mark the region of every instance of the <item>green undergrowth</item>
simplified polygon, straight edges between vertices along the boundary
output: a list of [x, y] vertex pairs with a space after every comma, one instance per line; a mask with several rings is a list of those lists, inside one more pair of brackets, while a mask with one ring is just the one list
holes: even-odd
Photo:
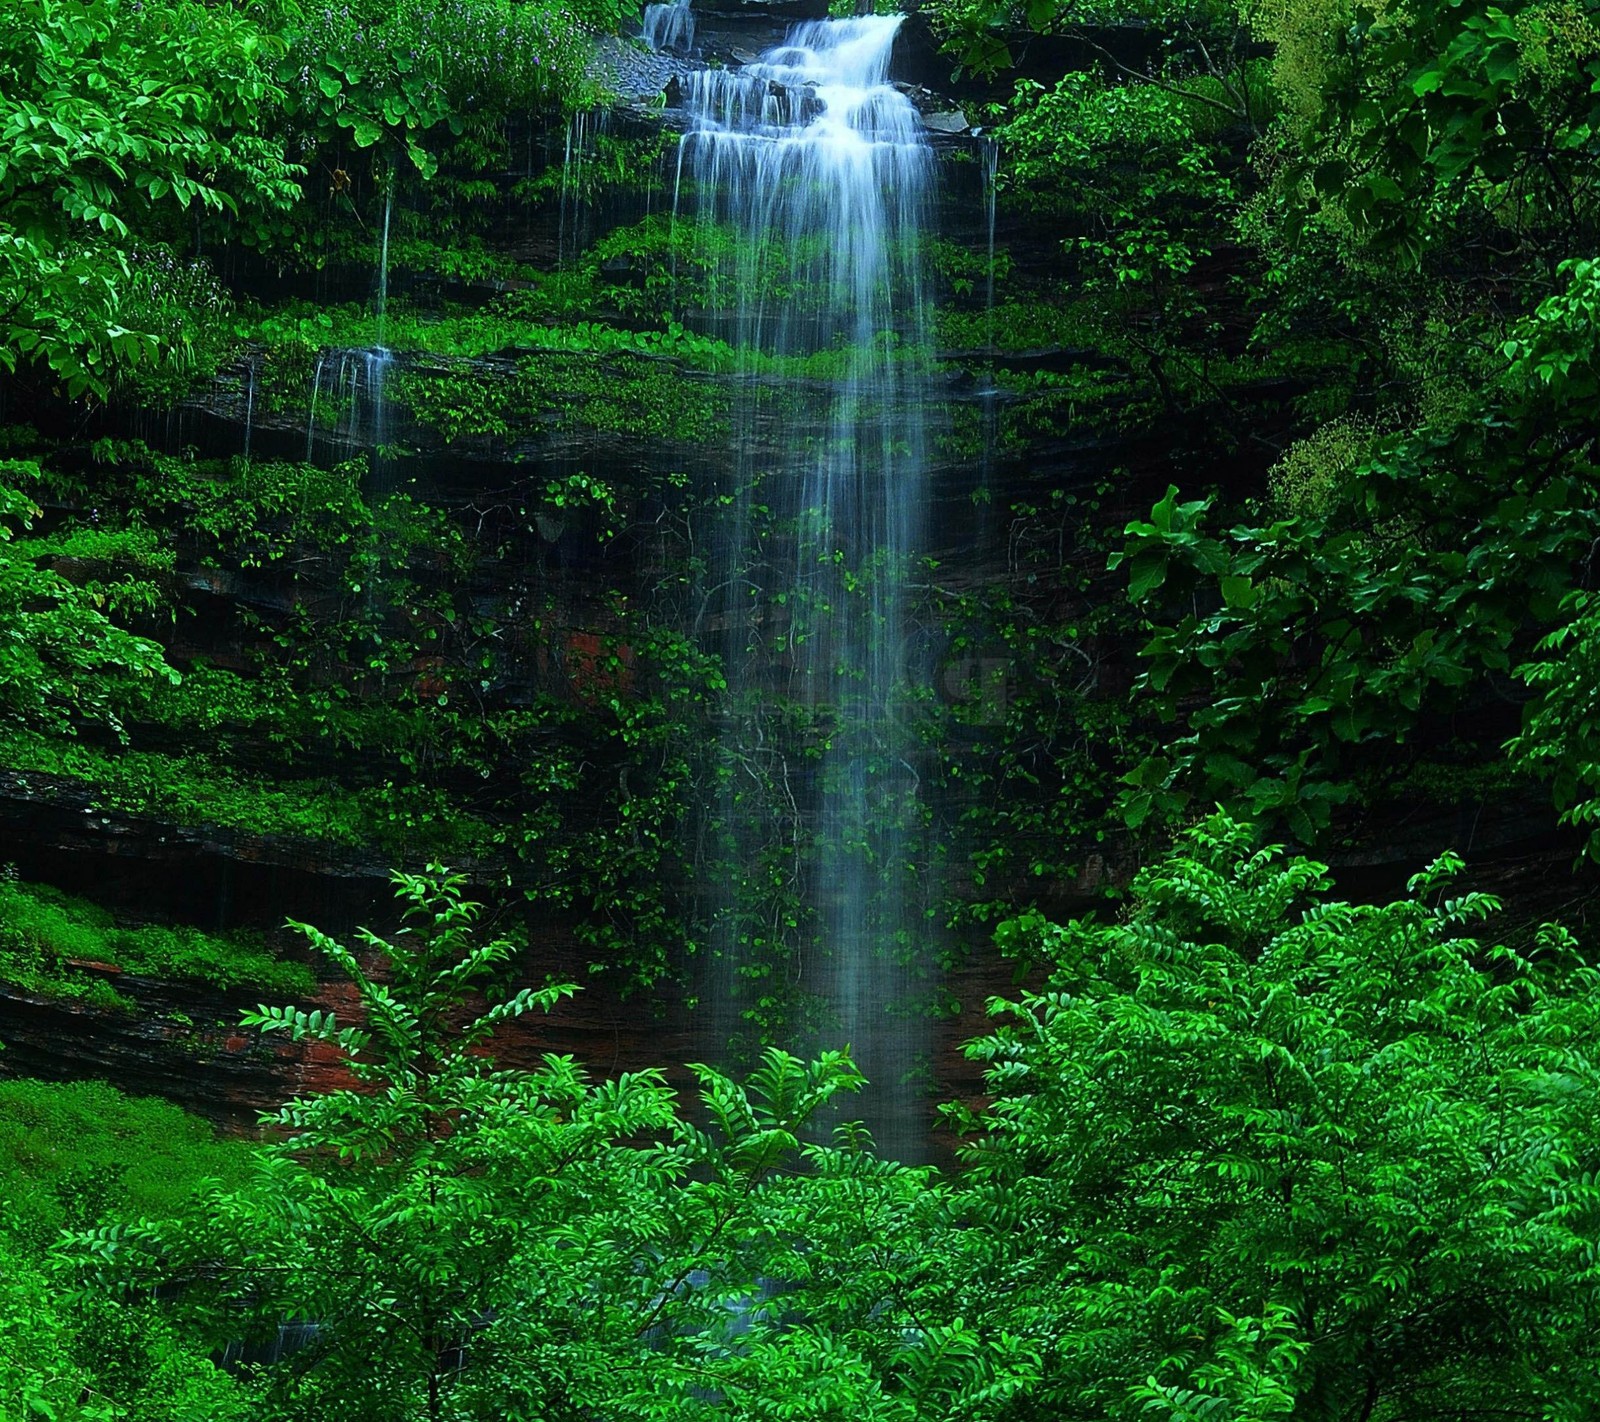
[[[257, 346], [262, 354], [264, 409], [308, 403], [317, 356], [328, 350], [387, 348], [393, 351], [470, 358], [521, 352], [559, 353], [583, 356], [637, 356], [672, 361], [697, 372], [798, 380], [836, 378], [849, 370], [861, 354], [843, 346], [804, 355], [772, 355], [693, 331], [673, 319], [654, 329], [637, 329], [591, 319], [567, 323], [551, 319], [536, 290], [504, 293], [480, 309], [448, 305], [423, 311], [391, 305], [383, 319], [359, 304], [325, 307], [296, 302], [239, 323], [240, 338]], [[890, 348], [895, 358], [911, 363], [927, 359], [927, 353], [909, 345]]]
[[1365, 807], [1368, 813], [1394, 814], [1394, 806], [1412, 806], [1420, 802], [1435, 806], [1469, 809], [1516, 800], [1535, 802], [1540, 782], [1525, 766], [1492, 756], [1495, 748], [1462, 736], [1406, 765], [1387, 764], [1354, 778], [1354, 802]]
[[998, 366], [987, 371], [987, 378], [1007, 396], [986, 439], [972, 418], [965, 429], [957, 422], [945, 439], [951, 453], [975, 455], [984, 444], [998, 451], [1022, 452], [1040, 438], [1076, 438], [1092, 432], [1135, 432], [1146, 429], [1172, 412], [1212, 407], [1234, 414], [1240, 402], [1266, 396], [1284, 401], [1302, 415], [1314, 415], [1320, 407], [1338, 404], [1348, 396], [1353, 373], [1348, 351], [1325, 340], [1286, 341], [1271, 349], [1228, 355], [1172, 346], [1156, 352], [1112, 335], [1089, 343], [1083, 358], [1065, 362], [1058, 369], [1014, 370]]
[[103, 963], [145, 976], [199, 980], [220, 988], [247, 987], [305, 995], [315, 990], [315, 979], [307, 966], [277, 958], [259, 935], [247, 932], [214, 935], [188, 925], [123, 926], [104, 908], [49, 886], [0, 879], [0, 976], [23, 987], [103, 1003], [93, 988], [104, 986], [74, 966], [81, 962]]
[[162, 1213], [183, 1205], [203, 1178], [238, 1184], [247, 1176], [255, 1148], [246, 1141], [219, 1140], [210, 1124], [161, 1099], [127, 1096], [108, 1083], [93, 1081], [60, 1083], [21, 1078], [0, 1082], [0, 1225], [36, 1245], [49, 1242], [60, 1229]]
[[1053, 304], [1038, 293], [1020, 294], [997, 302], [992, 310], [942, 307], [935, 312], [935, 337], [938, 347], [947, 350], [997, 349], [1003, 351], [1020, 351], [1059, 346], [1096, 347], [1104, 343], [1107, 335], [1104, 321], [1090, 304], [1079, 302]]
[[94, 973], [53, 958], [19, 939], [19, 946], [11, 947], [12, 935], [8, 926], [0, 922], [0, 981], [28, 997], [73, 1002], [100, 1011], [134, 1013], [138, 1004]]
[[159, 453], [138, 442], [107, 440], [94, 443], [87, 463], [68, 466], [56, 462], [40, 477], [46, 497], [70, 505], [95, 505], [109, 519], [108, 504], [118, 500], [127, 506], [129, 519], [168, 520], [182, 527], [181, 547], [204, 566], [258, 569], [315, 551], [345, 560], [353, 571], [381, 566], [393, 573], [412, 561], [443, 571], [463, 566], [463, 537], [445, 512], [401, 491], [373, 496], [362, 489], [369, 472], [364, 456], [327, 468], [289, 461], [201, 460]]
[[[390, 281], [402, 275], [428, 280], [442, 280], [469, 283], [527, 283], [537, 279], [537, 268], [490, 248], [479, 235], [462, 233], [448, 241], [439, 241], [424, 235], [412, 235], [395, 239], [388, 248]], [[381, 243], [377, 237], [366, 237], [350, 251], [348, 261], [376, 270], [380, 259]]]
[[53, 1247], [67, 1229], [115, 1228], [186, 1207], [206, 1179], [235, 1190], [251, 1175], [255, 1148], [247, 1142], [219, 1140], [209, 1124], [160, 1099], [128, 1097], [104, 1082], [0, 1081], [0, 1417], [31, 1422], [245, 1422], [248, 1387], [209, 1362], [206, 1344], [181, 1333], [148, 1297], [88, 1298], [72, 1290]]

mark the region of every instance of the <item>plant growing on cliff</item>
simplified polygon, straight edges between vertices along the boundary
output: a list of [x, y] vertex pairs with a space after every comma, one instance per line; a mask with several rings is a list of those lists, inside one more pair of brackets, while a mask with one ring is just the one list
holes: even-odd
[[[32, 531], [43, 511], [30, 495], [42, 476], [34, 461], [0, 459], [0, 725], [22, 725], [70, 735], [82, 721], [99, 722], [118, 732], [136, 683], [153, 678], [178, 681], [158, 644], [120, 625], [160, 602], [155, 578], [171, 569], [172, 559], [146, 529], [85, 529], [43, 537]], [[75, 580], [57, 570], [64, 565], [84, 570]]]

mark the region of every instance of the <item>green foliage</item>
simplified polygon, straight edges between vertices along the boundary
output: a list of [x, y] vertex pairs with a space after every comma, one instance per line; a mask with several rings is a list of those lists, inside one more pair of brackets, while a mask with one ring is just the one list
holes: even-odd
[[[69, 733], [80, 720], [99, 721], [120, 731], [119, 710], [133, 685], [144, 679], [178, 680], [155, 641], [135, 634], [108, 615], [147, 612], [160, 598], [151, 579], [171, 569], [171, 557], [144, 528], [81, 530], [75, 535], [36, 536], [30, 533], [42, 510], [23, 489], [37, 486], [43, 475], [34, 461], [0, 460], [0, 705], [0, 719]], [[68, 578], [60, 569], [76, 566], [80, 577]]]
[[1099, 278], [1115, 286], [1183, 277], [1206, 252], [1194, 250], [1198, 226], [1183, 206], [1201, 200], [1224, 203], [1230, 198], [1230, 183], [1217, 169], [1217, 154], [1199, 141], [1191, 114], [1180, 96], [1149, 82], [1108, 85], [1089, 72], [1067, 74], [1050, 90], [1029, 81], [1018, 82], [1014, 112], [998, 133], [1007, 155], [1007, 177], [1027, 200], [1066, 206], [1084, 219], [1089, 230], [1067, 244]]
[[1296, 160], [1286, 175], [1287, 201], [1305, 215], [1325, 217], [1374, 248], [1415, 264], [1440, 245], [1491, 224], [1512, 256], [1526, 259], [1570, 254], [1573, 229], [1592, 234], [1596, 218], [1594, 164], [1600, 121], [1594, 86], [1600, 75], [1600, 36], [1594, 28], [1592, 7], [1517, 2], [1508, 6], [1431, 0], [1419, 6], [1349, 12], [1345, 24], [1324, 33], [1332, 42]]
[[285, 15], [292, 37], [277, 74], [286, 91], [292, 121], [309, 124], [321, 139], [343, 134], [357, 150], [381, 146], [389, 162], [403, 154], [425, 178], [435, 174], [438, 159], [423, 145], [430, 130], [445, 128], [459, 136], [469, 124], [497, 123], [502, 115], [572, 98], [581, 82], [591, 48], [562, 9], [507, 0], [404, 0], [400, 3], [353, 5], [313, 4]]
[[[775, 1246], [792, 1255], [800, 1212], [783, 1213], [784, 1231], [769, 1241], [764, 1232], [775, 1170], [796, 1153], [807, 1118], [860, 1079], [840, 1053], [808, 1065], [774, 1051], [744, 1086], [707, 1067], [697, 1068], [708, 1129], [683, 1123], [663, 1079], [655, 1071], [592, 1084], [570, 1058], [549, 1055], [535, 1071], [499, 1070], [485, 1051], [498, 1024], [533, 1010], [551, 1010], [572, 986], [495, 990], [513, 953], [507, 941], [477, 937], [478, 906], [463, 899], [460, 879], [437, 870], [395, 877], [406, 925], [390, 942], [364, 932], [362, 956], [311, 928], [304, 932], [354, 983], [364, 1013], [359, 1026], [322, 1011], [264, 1007], [246, 1015], [246, 1024], [337, 1048], [362, 1088], [293, 1102], [269, 1119], [286, 1137], [263, 1155], [257, 1177], [242, 1187], [213, 1186], [197, 1209], [177, 1220], [79, 1232], [75, 1248], [85, 1288], [93, 1298], [174, 1278], [186, 1281], [173, 1309], [207, 1338], [273, 1336], [284, 1318], [316, 1321], [308, 1347], [261, 1370], [272, 1416], [367, 1418], [697, 1416], [724, 1369], [736, 1386], [755, 1344], [783, 1348], [758, 1322], [743, 1343], [739, 1301], [752, 1289], [749, 1250]], [[487, 1007], [468, 1007], [486, 987]]]
[[1507, 745], [1515, 764], [1551, 781], [1554, 800], [1563, 822], [1589, 828], [1586, 850], [1591, 858], [1600, 859], [1600, 708], [1595, 704], [1600, 678], [1600, 602], [1592, 592], [1574, 592], [1562, 606], [1566, 620], [1538, 643], [1536, 653], [1543, 656], [1516, 669], [1519, 676], [1536, 694], [1525, 710], [1522, 731]]
[[[549, 353], [582, 358], [630, 357], [676, 361], [697, 372], [720, 374], [744, 372], [799, 378], [826, 378], [849, 366], [850, 352], [834, 349], [800, 357], [768, 356], [689, 330], [670, 316], [646, 330], [590, 318], [601, 299], [591, 287], [551, 273], [530, 290], [508, 290], [481, 308], [447, 306], [421, 313], [396, 304], [383, 319], [383, 343], [395, 351], [424, 351], [434, 356], [477, 357], [523, 352]], [[290, 303], [267, 312], [252, 313], [234, 327], [240, 338], [262, 342], [268, 359], [284, 365], [280, 400], [308, 400], [313, 361], [322, 352], [378, 345], [379, 324], [376, 315], [353, 306], [332, 307]], [[925, 359], [925, 352], [905, 351], [905, 359]]]
[[681, 824], [693, 787], [692, 763], [703, 756], [704, 689], [719, 671], [652, 616], [619, 600], [579, 622], [549, 594], [512, 586], [486, 599], [482, 571], [525, 556], [529, 539], [560, 538], [568, 525], [608, 552], [643, 502], [681, 498], [682, 479], [604, 481], [579, 473], [541, 479], [478, 510], [464, 528], [448, 510], [404, 492], [366, 493], [364, 460], [326, 468], [272, 461], [201, 461], [155, 454], [141, 445], [100, 441], [89, 452], [58, 452], [41, 476], [40, 498], [63, 506], [51, 548], [121, 558], [114, 528], [125, 509], [184, 532], [160, 551], [183, 576], [148, 582], [148, 619], [168, 622], [186, 644], [195, 619], [225, 605], [220, 666], [194, 658], [181, 678], [98, 679], [125, 742], [119, 747], [68, 714], [42, 730], [18, 726], [0, 737], [18, 791], [29, 796], [69, 795], [159, 823], [227, 830], [277, 856], [320, 842], [322, 852], [420, 863], [444, 853], [472, 862], [515, 894], [531, 890], [571, 911], [597, 963], [625, 968], [625, 985], [654, 981], [687, 939]]
[[248, 1394], [207, 1360], [204, 1351], [151, 1308], [70, 1299], [44, 1249], [64, 1227], [81, 1228], [183, 1207], [203, 1177], [242, 1180], [253, 1148], [241, 1142], [219, 1142], [207, 1124], [162, 1101], [126, 1097], [106, 1084], [0, 1081], [0, 1357], [0, 1415], [8, 1419], [57, 1419], [61, 1422], [245, 1422]]
[[[563, 108], [588, 97], [592, 27], [611, 30], [630, 21], [637, 7], [623, 0], [564, 7], [499, 0], [357, 5], [270, 3], [248, 7], [134, 0], [19, 0], [0, 15], [0, 249], [0, 370], [39, 367], [71, 397], [105, 398], [114, 389], [168, 402], [215, 369], [226, 352], [226, 315], [206, 265], [173, 254], [208, 233], [318, 264], [353, 245], [344, 223], [386, 227], [402, 164], [426, 179], [453, 163], [443, 182], [457, 195], [468, 193], [476, 171], [495, 165], [506, 116]], [[317, 203], [301, 181], [330, 179], [327, 203]], [[351, 155], [373, 150], [370, 179]]]
[[201, 377], [211, 377], [235, 352], [231, 331], [232, 300], [205, 260], [184, 259], [167, 246], [136, 245], [127, 254], [128, 280], [118, 295], [118, 317], [134, 329], [154, 335], [162, 360], [133, 366], [120, 372], [115, 394], [159, 407], [176, 402]]
[[669, 361], [619, 353], [612, 356], [546, 353], [521, 359], [512, 370], [488, 371], [479, 363], [424, 375], [404, 374], [392, 383], [392, 395], [448, 440], [474, 436], [513, 438], [543, 429], [565, 432], [576, 428], [682, 444], [704, 444], [727, 436], [727, 392], [705, 381], [686, 379], [681, 369]]
[[[946, 917], [959, 924], [991, 924], [1030, 900], [1042, 884], [1076, 881], [1089, 893], [1102, 889], [1105, 843], [1113, 827], [1118, 770], [1131, 748], [1132, 711], [1101, 691], [1103, 646], [1130, 634], [1126, 611], [1113, 602], [1063, 611], [1063, 601], [1081, 599], [1091, 590], [1100, 498], [1083, 500], [1058, 490], [1045, 506], [1016, 502], [1008, 509], [1011, 555], [1008, 579], [971, 592], [946, 589], [940, 607], [947, 639], [937, 687], [949, 710], [937, 730], [942, 774], [962, 809], [960, 827], [948, 847], [964, 854], [970, 868], [945, 906]], [[1109, 480], [1097, 491], [1102, 498], [1112, 486]]]
[[0, 1238], [11, 1235], [36, 1247], [51, 1243], [62, 1228], [78, 1228], [179, 1210], [206, 1178], [240, 1182], [247, 1175], [255, 1147], [242, 1141], [219, 1141], [209, 1124], [162, 1100], [126, 1096], [102, 1082], [51, 1083], [17, 1078], [0, 1082], [0, 1178], [7, 1207]]
[[374, 847], [421, 856], [431, 851], [483, 848], [489, 832], [470, 814], [447, 814], [448, 801], [442, 789], [425, 783], [385, 781], [352, 789], [329, 777], [241, 774], [209, 754], [178, 755], [137, 749], [108, 752], [89, 745], [18, 733], [0, 740], [7, 763], [23, 775], [23, 789], [28, 789], [27, 772], [78, 779], [92, 789], [97, 804], [171, 825], [221, 828], [246, 836], [281, 836], [350, 849]]
[[342, 1053], [358, 1088], [286, 1105], [254, 1178], [216, 1183], [174, 1220], [78, 1229], [71, 1246], [82, 1299], [98, 1309], [179, 1279], [164, 1308], [192, 1340], [272, 1339], [284, 1319], [305, 1321], [305, 1345], [255, 1369], [266, 1418], [757, 1418], [999, 1422], [1025, 1416], [1408, 1419], [1427, 1406], [1471, 1417], [1512, 1412], [1578, 1422], [1600, 1404], [1585, 1353], [1600, 1315], [1592, 1122], [1600, 1097], [1596, 976], [1556, 928], [1519, 953], [1464, 936], [1497, 905], [1454, 884], [1460, 861], [1445, 856], [1391, 904], [1358, 906], [1333, 900], [1324, 866], [1256, 847], [1251, 830], [1216, 815], [1140, 875], [1121, 920], [1053, 925], [1034, 912], [1001, 926], [999, 943], [1045, 976], [1039, 989], [990, 1005], [996, 1029], [967, 1048], [986, 1073], [983, 1105], [950, 1108], [966, 1171], [948, 1181], [874, 1160], [856, 1127], [803, 1146], [806, 1123], [860, 1078], [837, 1053], [809, 1065], [772, 1050], [744, 1083], [700, 1066], [698, 1125], [684, 1120], [656, 1072], [592, 1084], [569, 1058], [548, 1055], [534, 1071], [503, 1070], [486, 1054], [500, 1022], [556, 1003], [571, 987], [508, 988], [511, 944], [478, 936], [478, 909], [444, 871], [397, 876], [405, 926], [388, 941], [363, 932], [359, 950], [304, 930], [354, 984], [361, 1016], [262, 1006], [246, 1022]]
[[1588, 1121], [1597, 1099], [1594, 970], [1574, 965], [1570, 936], [1548, 929], [1528, 956], [1462, 936], [1496, 904], [1452, 885], [1460, 862], [1447, 856], [1413, 881], [1408, 898], [1376, 907], [1334, 902], [1323, 866], [1255, 847], [1249, 829], [1216, 816], [1186, 833], [1173, 855], [1140, 873], [1122, 922], [1051, 925], [1035, 913], [1002, 927], [1001, 945], [1046, 969], [1042, 988], [990, 1006], [1001, 1025], [967, 1049], [984, 1066], [990, 1105], [950, 1113], [968, 1137], [956, 1305], [976, 1331], [1001, 1327], [1036, 1344], [1025, 1394], [1034, 1415], [1404, 1419], [1434, 1407], [1467, 1417], [1510, 1411], [1578, 1419], [1597, 1404], [1583, 1354], [1600, 1305], [1591, 1230], [1600, 1208]]
[[1140, 685], [1153, 709], [1171, 719], [1198, 693], [1205, 703], [1187, 715], [1188, 731], [1132, 772], [1129, 818], [1179, 810], [1197, 796], [1284, 815], [1295, 834], [1309, 841], [1351, 791], [1349, 747], [1404, 742], [1426, 715], [1453, 707], [1482, 673], [1510, 671], [1526, 631], [1557, 622], [1600, 527], [1589, 413], [1600, 378], [1595, 365], [1600, 267], [1580, 261], [1565, 268], [1567, 286], [1518, 326], [1503, 348], [1508, 361], [1495, 385], [1464, 419], [1378, 442], [1322, 512], [1235, 526], [1220, 536], [1207, 531], [1208, 500], [1179, 501], [1173, 488], [1145, 520], [1127, 526], [1128, 546], [1112, 560], [1128, 567], [1131, 597], [1156, 616]]
[[183, 350], [162, 343], [160, 330], [124, 326], [123, 294], [132, 279], [124, 247], [137, 225], [160, 224], [171, 213], [189, 209], [236, 214], [247, 208], [280, 209], [297, 196], [297, 170], [259, 129], [261, 118], [279, 96], [270, 71], [283, 46], [234, 9], [182, 1], [156, 6], [130, 0], [17, 0], [0, 14], [0, 281], [0, 366], [15, 371], [20, 360], [39, 360], [72, 396], [107, 393], [115, 369], [172, 357]]
[[28, 1422], [248, 1422], [248, 1393], [207, 1359], [192, 1341], [179, 1337], [167, 1322], [148, 1308], [72, 1303], [58, 1287], [53, 1271], [40, 1256], [0, 1228], [0, 1417]]

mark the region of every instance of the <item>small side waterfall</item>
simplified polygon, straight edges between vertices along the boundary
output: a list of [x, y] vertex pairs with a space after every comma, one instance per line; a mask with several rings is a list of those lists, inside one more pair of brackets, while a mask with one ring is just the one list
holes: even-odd
[[389, 443], [389, 409], [385, 387], [394, 356], [382, 346], [364, 350], [329, 350], [319, 355], [314, 368], [306, 436], [306, 461], [312, 461], [319, 439], [332, 446], [338, 457], [348, 457], [364, 447], [371, 450], [375, 470], [381, 460], [383, 447]]
[[384, 345], [385, 327], [388, 291], [390, 233], [393, 204], [393, 177], [385, 195], [384, 212], [381, 234], [375, 309], [378, 348], [382, 349]]
[[984, 137], [980, 146], [986, 225], [985, 303], [984, 345], [988, 372], [980, 395], [982, 399], [982, 452], [979, 467], [980, 479], [977, 512], [979, 531], [987, 535], [991, 513], [989, 504], [997, 440], [998, 400], [1000, 393], [995, 378], [995, 240], [998, 197], [1000, 146], [997, 138]]
[[373, 450], [372, 461], [375, 471], [385, 462], [390, 441], [390, 413], [386, 388], [387, 377], [394, 360], [388, 348], [381, 346], [361, 353], [363, 367], [363, 384], [368, 413], [366, 437]]
[[313, 459], [319, 400], [321, 392], [323, 371], [327, 362], [325, 354], [319, 354], [314, 367], [310, 399], [306, 438], [305, 461], [309, 464]]
[[252, 359], [247, 368], [247, 385], [243, 456], [246, 461], [250, 460], [254, 420], [255, 399], [258, 380], [258, 367]]
[[695, 23], [689, 0], [671, 0], [671, 3], [653, 3], [645, 6], [642, 21], [644, 42], [655, 52], [672, 52], [687, 55], [693, 52], [695, 33]]
[[611, 111], [602, 109], [576, 111], [569, 119], [563, 156], [557, 239], [557, 257], [559, 262], [566, 263], [581, 254], [588, 239], [591, 218], [588, 168], [610, 127]]
[[374, 291], [375, 345], [367, 349], [325, 350], [317, 356], [310, 394], [305, 456], [308, 463], [313, 459], [319, 439], [331, 446], [336, 456], [346, 458], [363, 449], [369, 453], [369, 467], [375, 475], [383, 469], [390, 440], [390, 412], [385, 384], [394, 359], [384, 342], [388, 300], [390, 240], [394, 202], [394, 180], [392, 175], [384, 199]]
[[987, 239], [985, 277], [986, 344], [992, 357], [994, 342], [995, 245], [999, 163], [999, 142], [991, 137], [984, 137], [980, 151], [983, 173]]
[[920, 1150], [919, 1092], [913, 1079], [926, 1039], [926, 1019], [913, 1004], [918, 962], [932, 958], [919, 875], [924, 864], [916, 711], [929, 686], [909, 616], [926, 492], [929, 343], [920, 249], [934, 164], [919, 114], [886, 77], [900, 16], [801, 23], [783, 44], [738, 70], [702, 70], [684, 80], [690, 128], [679, 149], [678, 217], [697, 221], [724, 300], [705, 315], [705, 326], [738, 347], [744, 372], [725, 496], [731, 527], [714, 554], [701, 609], [701, 638], [721, 649], [729, 687], [723, 747], [721, 891], [714, 948], [721, 971], [708, 986], [715, 1038], [735, 1040], [785, 974], [810, 1011], [790, 1032], [805, 1045], [848, 1043], [874, 1085], [866, 1110], [883, 1148], [908, 1156]]

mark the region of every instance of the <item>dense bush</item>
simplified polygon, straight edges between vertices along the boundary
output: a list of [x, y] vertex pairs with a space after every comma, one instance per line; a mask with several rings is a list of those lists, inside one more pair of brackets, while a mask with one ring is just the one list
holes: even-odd
[[1600, 976], [1574, 960], [1570, 936], [1551, 928], [1523, 953], [1465, 936], [1498, 905], [1453, 885], [1460, 862], [1448, 856], [1414, 879], [1404, 900], [1365, 907], [1333, 900], [1324, 866], [1257, 847], [1249, 829], [1219, 816], [1186, 833], [1174, 855], [1140, 874], [1123, 922], [1051, 925], [1034, 914], [1005, 926], [1001, 943], [1046, 969], [1041, 990], [991, 1007], [1000, 1026], [967, 1050], [984, 1065], [993, 1103], [977, 1113], [955, 1110], [967, 1173], [954, 1184], [969, 1227], [955, 1232], [952, 1304], [983, 1337], [1012, 1340], [1026, 1395], [1041, 1415], [1410, 1419], [1418, 1415], [1588, 1417], [1600, 1401], [1585, 1358], [1600, 1312], [1593, 1225], [1600, 1215], [1593, 1113], [1600, 1100]]
[[965, 1168], [946, 1179], [874, 1160], [850, 1127], [829, 1146], [800, 1146], [807, 1118], [857, 1077], [840, 1055], [808, 1066], [774, 1052], [745, 1085], [698, 1067], [707, 1132], [687, 1122], [655, 1073], [592, 1084], [567, 1057], [532, 1072], [499, 1071], [481, 1051], [496, 1024], [571, 990], [527, 990], [462, 1023], [456, 1014], [473, 983], [492, 978], [508, 945], [473, 939], [475, 911], [449, 877], [401, 878], [410, 926], [393, 942], [365, 938], [387, 963], [388, 982], [370, 978], [349, 949], [311, 932], [360, 990], [367, 1026], [276, 1007], [246, 1015], [258, 1028], [338, 1045], [366, 1088], [292, 1103], [274, 1120], [288, 1139], [263, 1157], [255, 1180], [215, 1189], [175, 1220], [81, 1232], [75, 1247], [87, 1289], [103, 1298], [183, 1280], [174, 1314], [203, 1339], [274, 1332], [283, 1318], [319, 1321], [310, 1345], [262, 1373], [276, 1415], [347, 1417], [758, 1417], [924, 1419], [1050, 1416], [1410, 1419], [1424, 1405], [1466, 1418], [1522, 1414], [1577, 1421], [1600, 1404], [1585, 1357], [1600, 1314], [1593, 1227], [1600, 1214], [1592, 1123], [1600, 1098], [1598, 975], [1572, 962], [1570, 937], [1551, 928], [1524, 954], [1464, 936], [1496, 904], [1450, 888], [1458, 864], [1446, 858], [1416, 878], [1406, 899], [1374, 907], [1334, 901], [1323, 866], [1256, 846], [1249, 828], [1216, 816], [1139, 877], [1124, 921], [1055, 926], [1032, 914], [1003, 927], [1001, 944], [1044, 968], [1043, 988], [991, 1007], [999, 1027], [967, 1048], [987, 1072], [988, 1105], [950, 1108]]

